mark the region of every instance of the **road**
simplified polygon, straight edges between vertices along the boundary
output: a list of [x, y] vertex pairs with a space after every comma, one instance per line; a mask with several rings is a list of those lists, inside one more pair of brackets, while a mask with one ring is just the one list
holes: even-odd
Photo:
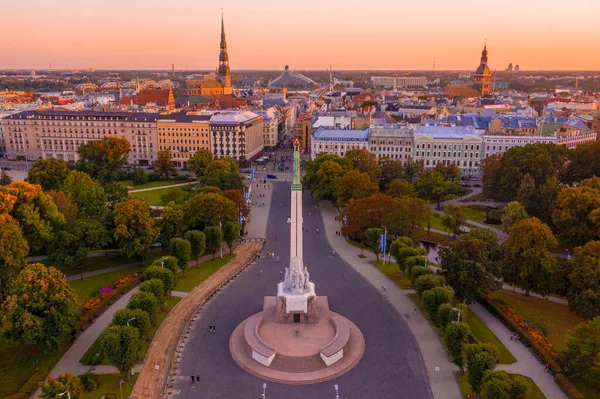
[[[328, 398], [334, 396], [333, 384], [339, 384], [341, 398], [433, 398], [422, 356], [417, 343], [405, 321], [386, 299], [377, 290], [349, 265], [338, 257], [332, 257], [330, 246], [324, 235], [324, 225], [315, 200], [306, 191], [303, 196], [305, 233], [304, 244], [304, 261], [316, 286], [317, 295], [328, 295], [331, 309], [349, 318], [361, 329], [366, 341], [365, 355], [354, 369], [327, 383], [301, 386], [268, 383], [267, 394], [268, 399], [283, 399]], [[258, 398], [262, 392], [262, 381], [242, 370], [232, 359], [229, 352], [229, 338], [235, 327], [247, 317], [261, 310], [264, 296], [275, 295], [280, 272], [289, 262], [289, 226], [285, 221], [290, 212], [290, 183], [276, 182], [268, 218], [267, 241], [263, 252], [273, 252], [281, 258], [279, 264], [273, 259], [263, 258], [230, 284], [205, 306], [200, 319], [195, 324], [180, 363], [180, 372], [174, 388], [178, 398]], [[189, 375], [200, 375], [200, 384], [191, 385]], [[216, 325], [216, 333], [209, 333], [208, 325]], [[276, 234], [279, 238], [278, 242], [273, 239]], [[321, 234], [315, 234], [318, 227]], [[264, 275], [258, 273], [262, 268]]]

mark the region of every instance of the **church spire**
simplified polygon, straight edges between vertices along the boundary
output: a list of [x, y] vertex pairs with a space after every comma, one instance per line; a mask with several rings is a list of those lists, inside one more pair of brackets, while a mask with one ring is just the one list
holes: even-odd
[[218, 73], [219, 79], [225, 87], [230, 87], [231, 85], [229, 62], [227, 50], [226, 38], [224, 26], [224, 22], [223, 11], [222, 12], [221, 37], [220, 47], [219, 64]]

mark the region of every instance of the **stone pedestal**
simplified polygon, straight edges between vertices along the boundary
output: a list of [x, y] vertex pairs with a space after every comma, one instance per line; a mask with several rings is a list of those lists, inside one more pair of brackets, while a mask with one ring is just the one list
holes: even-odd
[[[318, 323], [319, 320], [317, 308], [317, 297], [313, 295], [305, 298], [306, 304], [306, 311], [298, 308], [294, 308], [295, 303], [298, 298], [282, 296], [277, 297], [276, 302], [275, 323]], [[292, 306], [288, 309], [288, 301], [289, 299]]]

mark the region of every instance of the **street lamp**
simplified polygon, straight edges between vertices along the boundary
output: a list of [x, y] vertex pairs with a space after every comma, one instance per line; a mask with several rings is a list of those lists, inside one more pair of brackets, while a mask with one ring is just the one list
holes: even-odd
[[122, 384], [123, 383], [124, 383], [126, 382], [121, 379], [119, 382], [120, 390], [121, 399], [123, 399]]
[[131, 319], [127, 320], [126, 324], [128, 325], [126, 326], [129, 326], [129, 322], [132, 321], [136, 319], [136, 317], [132, 317]]
[[[221, 240], [220, 251], [220, 257], [222, 260], [223, 256], [223, 247], [222, 242]], [[222, 220], [219, 221], [219, 227], [222, 235]]]
[[336, 383], [334, 386], [336, 393], [335, 399], [339, 399], [340, 398], [339, 395], [339, 387]]
[[266, 399], [266, 390], [267, 384], [263, 382], [263, 393], [261, 399]]
[[460, 323], [460, 314], [461, 316], [460, 310], [456, 308], [452, 308], [452, 310], [454, 310], [458, 312], [457, 323]]
[[161, 260], [161, 268], [164, 268], [164, 260]]
[[65, 392], [58, 394], [58, 396], [62, 396], [61, 397], [66, 394], [67, 394], [67, 398], [70, 399], [70, 395], [69, 391], [65, 391]]

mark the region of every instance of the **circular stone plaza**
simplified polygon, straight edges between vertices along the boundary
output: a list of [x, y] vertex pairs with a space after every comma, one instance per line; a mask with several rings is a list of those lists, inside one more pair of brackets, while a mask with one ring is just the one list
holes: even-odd
[[[341, 398], [433, 398], [425, 366], [417, 343], [406, 322], [380, 293], [347, 263], [333, 254], [325, 236], [317, 201], [303, 191], [297, 177], [292, 183], [274, 182], [267, 224], [267, 239], [260, 259], [204, 305], [200, 317], [195, 323], [183, 351], [173, 392], [176, 398], [259, 398], [263, 391], [263, 383], [267, 383], [267, 399], [331, 398], [335, 396], [334, 384], [339, 385]], [[190, 376], [200, 376], [200, 383], [190, 383]], [[215, 332], [210, 331], [209, 326], [216, 326]]]

